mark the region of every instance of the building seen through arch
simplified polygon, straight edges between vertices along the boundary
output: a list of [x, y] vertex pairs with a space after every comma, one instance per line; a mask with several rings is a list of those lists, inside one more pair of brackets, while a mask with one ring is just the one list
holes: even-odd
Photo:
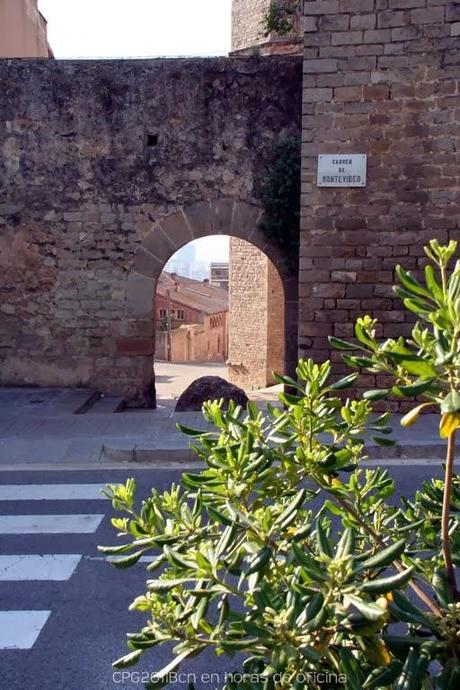
[[[285, 299], [283, 283], [277, 268], [264, 252], [246, 240], [235, 237], [229, 237], [229, 263], [210, 261], [207, 265], [207, 277], [200, 280], [189, 278], [190, 274], [198, 272], [196, 267], [202, 263], [195, 255], [195, 251], [205, 240], [198, 240], [183, 247], [167, 262], [165, 268], [176, 267], [184, 274], [162, 271], [157, 283], [154, 308], [155, 328], [155, 362], [171, 362], [170, 372], [175, 371], [174, 364], [221, 364], [220, 375], [248, 391], [266, 388], [274, 383], [274, 372], [282, 374], [286, 370], [285, 352]], [[222, 285], [218, 279], [212, 279], [216, 263], [226, 275]], [[206, 238], [206, 244], [212, 246], [212, 237]], [[169, 371], [162, 365], [162, 373]]]

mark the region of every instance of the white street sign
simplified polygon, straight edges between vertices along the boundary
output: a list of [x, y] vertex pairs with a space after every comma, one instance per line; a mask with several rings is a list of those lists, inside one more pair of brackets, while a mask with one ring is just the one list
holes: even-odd
[[366, 186], [367, 163], [367, 155], [363, 154], [322, 154], [318, 156], [318, 177], [317, 181], [318, 187], [362, 187]]

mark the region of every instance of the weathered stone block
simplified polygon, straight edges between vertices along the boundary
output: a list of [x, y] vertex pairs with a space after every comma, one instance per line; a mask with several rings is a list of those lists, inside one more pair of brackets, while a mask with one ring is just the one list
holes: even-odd
[[139, 247], [136, 253], [134, 265], [134, 270], [139, 274], [150, 278], [155, 279], [159, 276], [164, 267], [164, 261], [162, 261], [157, 257], [153, 255], [143, 247]]
[[337, 15], [325, 15], [321, 17], [320, 22], [320, 31], [340, 31], [349, 29], [350, 20], [349, 16], [345, 14], [339, 14]]
[[132, 271], [128, 277], [126, 287], [126, 310], [128, 318], [148, 317], [153, 318], [153, 306], [155, 283], [152, 279], [144, 275], [140, 275]]
[[365, 30], [363, 36], [363, 43], [385, 43], [391, 41], [391, 31], [388, 29], [376, 29], [374, 30]]
[[187, 224], [190, 226], [194, 239], [199, 238], [214, 233], [213, 216], [211, 212], [211, 205], [210, 201], [202, 201], [187, 207], [184, 212]]
[[318, 28], [318, 18], [314, 16], [305, 16], [303, 19], [303, 29], [305, 33], [312, 32], [316, 32]]
[[317, 59], [313, 60], [304, 60], [304, 73], [329, 73], [337, 71], [337, 60], [333, 59]]
[[364, 100], [385, 100], [391, 98], [391, 90], [387, 86], [379, 85], [369, 85], [363, 87], [363, 96]]
[[262, 209], [256, 205], [243, 202], [236, 202], [233, 211], [230, 235], [242, 239], [251, 237], [257, 246], [263, 246], [267, 240], [259, 230], [260, 235], [256, 240], [256, 234], [258, 230], [258, 226], [262, 217]]
[[173, 254], [174, 254], [175, 250], [174, 246], [170, 243], [160, 226], [156, 226], [144, 239], [142, 243], [143, 248], [151, 254], [155, 256], [160, 264], [164, 265]]
[[303, 102], [317, 102], [328, 101], [332, 100], [332, 93], [333, 93], [331, 88], [304, 88], [303, 93]]
[[346, 87], [339, 87], [334, 90], [334, 97], [336, 101], [341, 102], [347, 102], [360, 101], [362, 98], [362, 86], [348, 86]]
[[188, 242], [193, 240], [193, 237], [191, 229], [187, 223], [184, 215], [182, 211], [170, 214], [159, 221], [159, 225], [163, 231], [169, 242], [174, 248], [178, 249]]
[[228, 199], [220, 199], [211, 201], [211, 214], [213, 231], [217, 234], [230, 234], [232, 224], [232, 220], [235, 203], [234, 200]]
[[391, 28], [401, 26], [405, 26], [409, 24], [411, 18], [409, 12], [391, 10], [378, 13], [378, 28], [380, 29]]
[[362, 43], [363, 39], [363, 32], [355, 30], [353, 31], [346, 31], [334, 33], [332, 35], [332, 45], [338, 46], [343, 45], [356, 45]]
[[339, 0], [305, 0], [304, 8], [304, 12], [305, 16], [312, 15], [338, 14], [340, 9], [339, 4]]
[[373, 14], [361, 14], [355, 15], [350, 18], [350, 30], [369, 29], [374, 29], [376, 25], [376, 14], [372, 13]]
[[136, 338], [132, 337], [130, 338], [117, 338], [116, 343], [117, 353], [121, 355], [145, 356], [154, 354], [155, 350], [155, 340], [150, 338]]
[[388, 0], [390, 9], [408, 9], [412, 8], [425, 7], [426, 3], [426, 0]]
[[433, 7], [421, 9], [416, 9], [411, 12], [411, 22], [414, 24], [428, 24], [440, 22], [444, 21], [445, 9], [442, 5], [441, 7]]
[[375, 0], [340, 0], [341, 12], [359, 13], [372, 12], [375, 7]]

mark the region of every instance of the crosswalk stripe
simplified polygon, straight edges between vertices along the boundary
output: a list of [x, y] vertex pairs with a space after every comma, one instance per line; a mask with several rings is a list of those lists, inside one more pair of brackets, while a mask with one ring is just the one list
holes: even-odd
[[[75, 572], [83, 557], [81, 554], [4, 554], [0, 555], [0, 583], [15, 582], [19, 583], [36, 582], [63, 582], [69, 580]], [[0, 535], [92, 534], [96, 532], [105, 517], [103, 513], [53, 514], [15, 515], [9, 510], [3, 510], [7, 515], [0, 515]], [[107, 500], [100, 494], [107, 484], [16, 484], [0, 485], [0, 502], [49, 501], [72, 501]], [[51, 610], [0, 610], [0, 650], [31, 650], [51, 615]], [[35, 502], [36, 512], [40, 510]]]
[[31, 649], [36, 641], [42, 629], [50, 616], [51, 611], [0, 611], [0, 650], [19, 649]]
[[106, 484], [46, 484], [40, 485], [0, 485], [0, 501], [43, 500], [107, 500], [100, 492], [105, 488]]
[[51, 534], [74, 533], [94, 533], [97, 529], [105, 516], [102, 514], [67, 514], [65, 515], [0, 515], [0, 534]]
[[81, 555], [61, 554], [63, 555], [0, 555], [0, 581], [62, 581], [67, 580], [71, 577], [78, 565], [81, 559]]

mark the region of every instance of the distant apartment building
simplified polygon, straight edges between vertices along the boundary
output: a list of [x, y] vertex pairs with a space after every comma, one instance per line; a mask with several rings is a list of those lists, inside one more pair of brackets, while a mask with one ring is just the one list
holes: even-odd
[[224, 289], [228, 290], [229, 286], [229, 262], [212, 262], [210, 265], [210, 284]]
[[203, 261], [198, 260], [196, 256], [196, 249], [193, 243], [189, 243], [176, 252], [167, 263], [164, 270], [168, 273], [175, 273], [179, 275], [197, 280], [202, 280], [205, 278], [209, 277], [209, 266]]
[[47, 38], [47, 22], [38, 9], [37, 0], [0, 0], [0, 58], [52, 58], [53, 54]]
[[202, 282], [174, 274], [163, 272], [158, 283], [155, 301], [156, 335], [156, 359], [177, 362], [226, 362], [228, 351], [228, 290], [210, 284], [209, 279]]

